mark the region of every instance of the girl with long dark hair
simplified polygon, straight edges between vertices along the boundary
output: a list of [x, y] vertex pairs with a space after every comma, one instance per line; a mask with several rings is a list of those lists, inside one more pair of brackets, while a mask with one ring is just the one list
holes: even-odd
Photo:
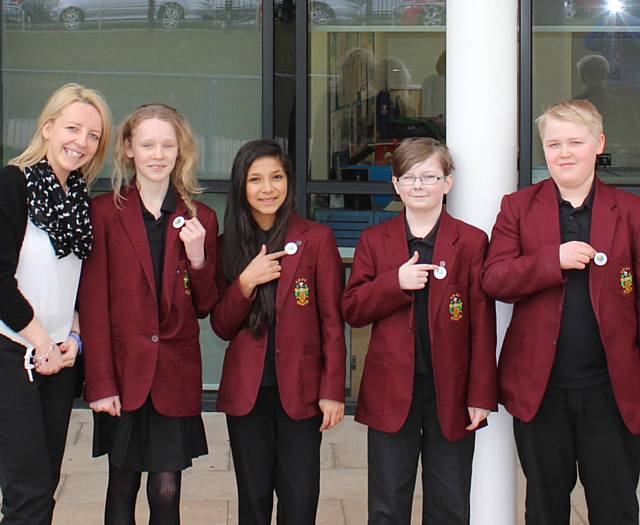
[[295, 214], [294, 180], [290, 163], [278, 144], [271, 140], [257, 140], [244, 144], [234, 161], [224, 225], [225, 230], [219, 241], [218, 285], [224, 291], [211, 316], [212, 325], [218, 336], [231, 341], [225, 355], [217, 408], [226, 414], [238, 489], [239, 525], [270, 524], [274, 490], [278, 498], [278, 524], [305, 525], [315, 523], [319, 489], [321, 432], [339, 423], [344, 416], [345, 348], [342, 318], [339, 305], [344, 283], [343, 267], [331, 230]]

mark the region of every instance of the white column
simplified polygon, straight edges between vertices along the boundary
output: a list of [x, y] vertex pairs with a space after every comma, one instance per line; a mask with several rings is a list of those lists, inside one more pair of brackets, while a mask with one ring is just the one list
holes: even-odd
[[[454, 188], [448, 202], [448, 209], [454, 216], [490, 232], [503, 195], [517, 188], [517, 49], [517, 0], [448, 0], [446, 45], [447, 59], [447, 75], [446, 79], [447, 109], [446, 118], [447, 140], [456, 164]], [[516, 456], [510, 415], [500, 406], [500, 412], [489, 417], [489, 427], [477, 433], [471, 497], [471, 525], [514, 525], [516, 521]], [[500, 348], [511, 314], [510, 306], [498, 303], [498, 348]]]

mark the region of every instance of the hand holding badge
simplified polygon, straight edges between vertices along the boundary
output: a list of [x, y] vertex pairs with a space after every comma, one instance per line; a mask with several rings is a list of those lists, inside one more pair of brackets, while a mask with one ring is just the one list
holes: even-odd
[[[173, 222], [173, 227], [180, 230], [179, 236], [185, 247], [186, 254], [192, 268], [199, 269], [203, 267], [206, 259], [204, 246], [206, 235], [206, 231], [200, 222], [196, 217], [188, 220], [181, 216], [177, 216]], [[188, 284], [185, 279], [185, 290]]]

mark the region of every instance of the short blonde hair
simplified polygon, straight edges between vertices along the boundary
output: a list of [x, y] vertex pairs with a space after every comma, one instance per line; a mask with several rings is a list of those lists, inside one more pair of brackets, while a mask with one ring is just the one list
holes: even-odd
[[144, 121], [150, 119], [156, 119], [168, 122], [173, 128], [176, 134], [178, 145], [178, 157], [174, 168], [170, 176], [172, 183], [193, 217], [196, 217], [196, 208], [192, 201], [193, 197], [203, 191], [197, 180], [196, 173], [198, 166], [198, 148], [192, 130], [182, 115], [172, 107], [161, 103], [153, 103], [140, 106], [127, 117], [120, 127], [116, 136], [114, 147], [114, 169], [112, 175], [112, 184], [114, 191], [114, 200], [117, 206], [121, 205], [123, 197], [123, 188], [128, 187], [135, 170], [134, 160], [128, 157], [125, 152], [126, 145], [130, 140], [137, 127]]
[[405, 174], [415, 165], [426, 160], [436, 153], [445, 176], [450, 174], [455, 168], [454, 163], [449, 150], [446, 145], [432, 138], [414, 137], [403, 140], [394, 153], [392, 157], [392, 171], [394, 176], [398, 178]]
[[47, 141], [44, 137], [43, 130], [46, 124], [55, 121], [69, 105], [78, 102], [90, 105], [97, 110], [101, 118], [102, 130], [95, 155], [90, 162], [81, 168], [84, 177], [88, 184], [94, 181], [98, 176], [104, 164], [111, 135], [112, 122], [110, 110], [102, 95], [98, 92], [75, 83], [69, 83], [56, 90], [47, 101], [38, 119], [36, 130], [28, 146], [21, 154], [10, 160], [9, 164], [18, 166], [22, 170], [39, 162], [46, 156], [48, 145]]
[[586, 126], [594, 135], [595, 137], [599, 137], [603, 132], [603, 120], [602, 116], [594, 105], [587, 100], [576, 99], [566, 100], [551, 106], [540, 116], [536, 120], [540, 137], [542, 140], [544, 132], [546, 121], [550, 118], [565, 122], [569, 122]]

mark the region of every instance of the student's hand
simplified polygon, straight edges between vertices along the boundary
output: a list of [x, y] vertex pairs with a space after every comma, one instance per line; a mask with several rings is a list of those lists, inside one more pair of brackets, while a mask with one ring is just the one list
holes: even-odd
[[89, 405], [92, 410], [96, 412], [104, 412], [108, 413], [112, 416], [121, 416], [121, 404], [119, 396], [116, 395], [98, 400], [90, 403]]
[[490, 413], [490, 411], [485, 409], [473, 407], [468, 407], [468, 411], [471, 422], [471, 424], [465, 428], [470, 431], [476, 429], [482, 421], [486, 419]]
[[327, 399], [320, 399], [318, 404], [323, 414], [323, 420], [319, 430], [322, 432], [335, 426], [343, 420], [345, 407], [344, 403]]
[[585, 268], [597, 253], [595, 249], [585, 242], [577, 241], [570, 241], [560, 245], [559, 250], [560, 267], [564, 270], [576, 269], [580, 270]]
[[271, 281], [280, 277], [281, 267], [278, 259], [286, 255], [286, 251], [278, 251], [267, 255], [267, 246], [263, 244], [259, 253], [247, 266], [239, 276], [239, 282], [241, 290], [244, 296], [249, 298], [257, 286]]
[[59, 346], [62, 357], [63, 367], [73, 367], [78, 354], [79, 347], [77, 342], [75, 338], [69, 337], [66, 341]]
[[428, 271], [437, 269], [438, 265], [428, 264], [418, 264], [419, 254], [416, 250], [411, 258], [399, 267], [398, 276], [401, 290], [419, 290], [424, 288], [428, 280]]
[[36, 346], [34, 357], [37, 372], [42, 375], [50, 375], [58, 373], [64, 365], [61, 353], [59, 348], [56, 344], [50, 343], [42, 347]]
[[205, 251], [204, 247], [205, 243], [206, 231], [196, 217], [186, 221], [180, 231], [179, 236], [185, 247], [185, 251], [191, 267], [196, 270], [202, 268], [205, 263]]

